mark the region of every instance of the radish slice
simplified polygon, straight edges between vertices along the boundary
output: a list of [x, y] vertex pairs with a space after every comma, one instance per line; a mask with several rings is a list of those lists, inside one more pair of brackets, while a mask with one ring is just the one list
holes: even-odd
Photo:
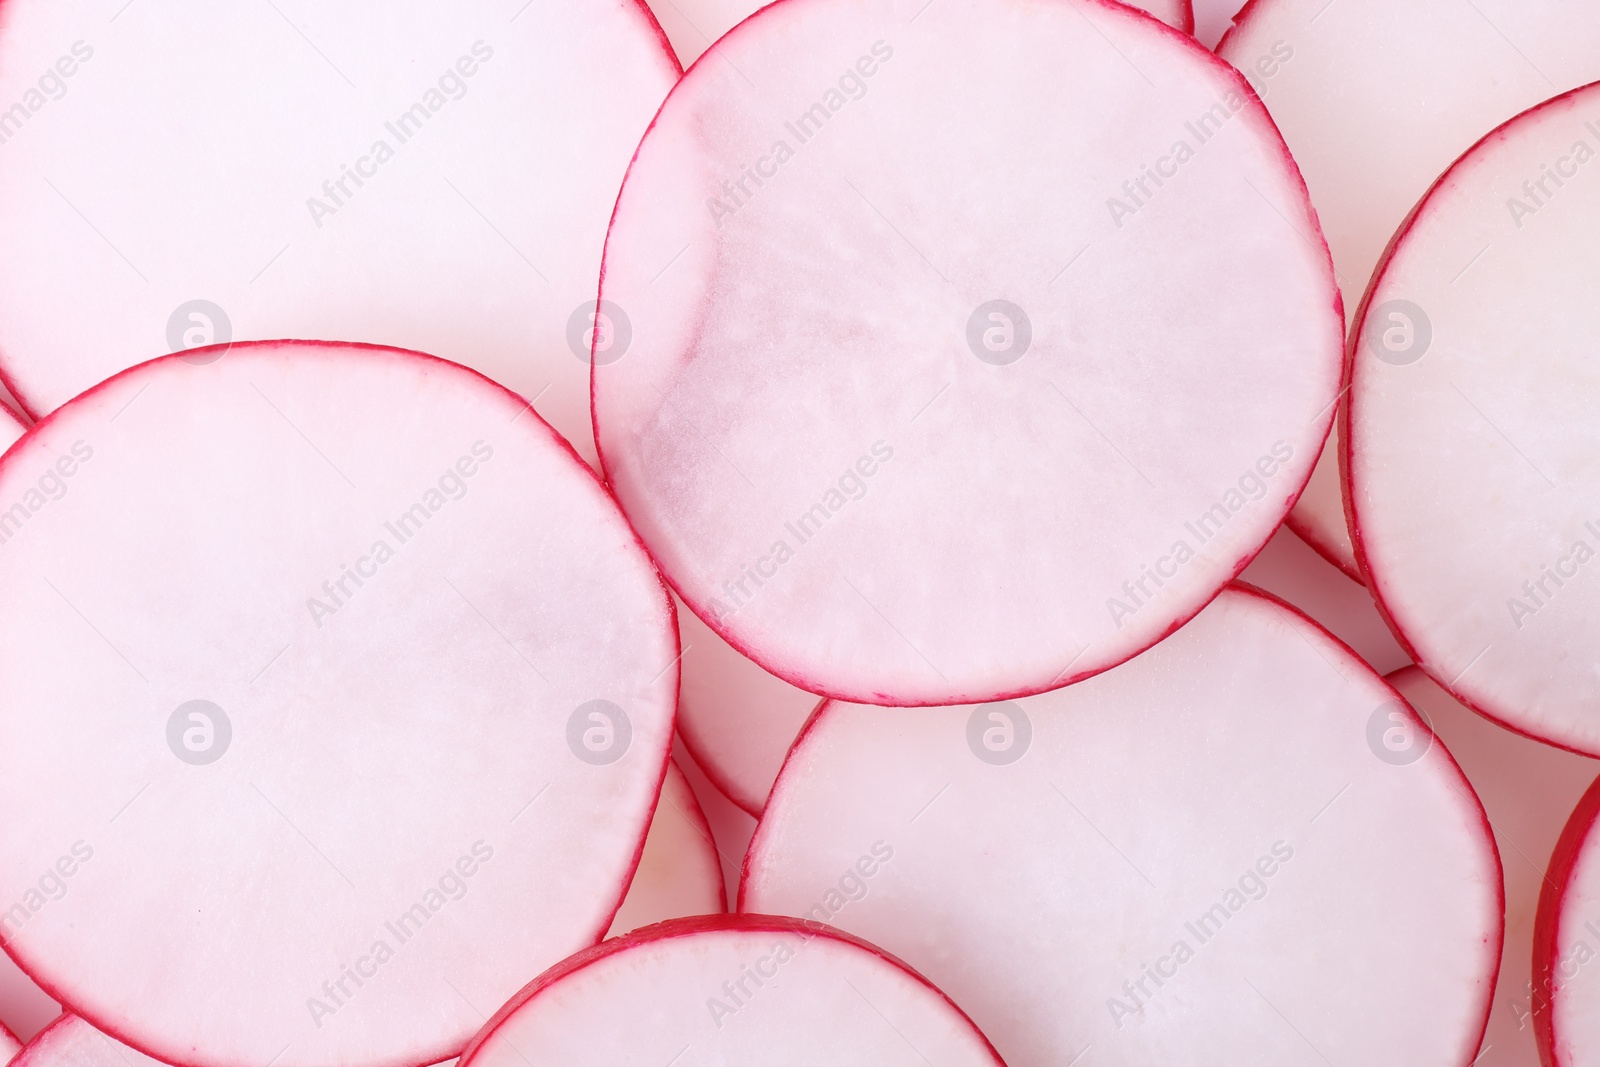
[[27, 427], [10, 409], [0, 403], [0, 453], [10, 448], [23, 434]]
[[1381, 679], [1311, 620], [1244, 586], [1235, 586], [1169, 639], [1130, 663], [1087, 682], [1015, 702], [928, 710], [825, 704], [789, 756], [747, 857], [739, 908], [824, 920], [884, 946], [933, 979], [972, 1015], [1011, 1067], [1059, 1067], [1092, 1050], [1093, 1062], [1131, 1067], [1326, 1062], [1466, 1067], [1478, 1050], [1501, 947], [1500, 871], [1482, 809], [1452, 759]]
[[[1435, 0], [1424, 4], [1385, 0], [1253, 0], [1218, 47], [1218, 54], [1250, 76], [1302, 170], [1331, 249], [1351, 313], [1390, 237], [1436, 176], [1488, 129], [1554, 93], [1600, 78], [1600, 5], [1550, 0]], [[1360, 580], [1339, 491], [1337, 446], [1329, 447], [1289, 520], [1294, 530], [1352, 576]]]
[[1594, 832], [1600, 813], [1600, 779], [1581, 798], [1562, 831], [1543, 884], [1537, 914], [1533, 959], [1533, 1014], [1541, 1061], [1548, 1067], [1580, 1067], [1600, 1063], [1600, 985], [1594, 964], [1600, 939], [1600, 836]]
[[1600, 386], [1590, 341], [1600, 321], [1590, 290], [1600, 273], [1600, 252], [1572, 236], [1600, 223], [1600, 186], [1559, 176], [1596, 155], [1600, 85], [1540, 105], [1490, 135], [1446, 173], [1399, 235], [1367, 298], [1348, 397], [1347, 490], [1371, 589], [1416, 662], [1467, 704], [1517, 729], [1579, 751], [1600, 755], [1600, 682], [1592, 651], [1600, 634], [1600, 566], [1600, 515], [1590, 506], [1600, 485], [1600, 428], [1593, 417]]
[[[595, 426], [609, 482], [671, 582], [694, 611], [767, 670], [808, 691], [885, 703], [936, 704], [1042, 690], [1100, 672], [1145, 648], [1202, 607], [1266, 541], [1301, 488], [1333, 414], [1342, 330], [1332, 272], [1291, 160], [1240, 78], [1190, 39], [1105, 0], [790, 0], [764, 9], [718, 42], [675, 89], [643, 142], [622, 192], [608, 243], [601, 297], [632, 321], [629, 356], [594, 367]], [[1143, 175], [1205, 114], [1207, 138], [1160, 188]]]
[[539, 968], [597, 940], [610, 924], [636, 864], [668, 758], [677, 678], [671, 599], [600, 482], [519, 398], [459, 366], [400, 350], [300, 342], [235, 345], [225, 358], [199, 365], [174, 355], [111, 379], [38, 424], [0, 463], [0, 498], [34, 508], [0, 553], [0, 810], [29, 812], [0, 826], [0, 899], [22, 902], [3, 929], [7, 950], [43, 987], [103, 1031], [169, 1063], [414, 1066], [455, 1054], [484, 1017]]
[[615, 936], [640, 927], [677, 917], [727, 911], [727, 902], [720, 863], [709, 825], [682, 771], [671, 762], [638, 864], [624, 901], [614, 917], [608, 936]]
[[[670, 41], [683, 67], [687, 68], [716, 40], [764, 5], [757, 0], [652, 0], [652, 10]], [[1146, 12], [1184, 33], [1194, 33], [1194, 12], [1189, 0], [1127, 0], [1129, 6]]]
[[[587, 365], [595, 288], [604, 234], [623, 174], [641, 133], [678, 75], [677, 65], [642, 0], [478, 0], [222, 5], [196, 0], [129, 7], [100, 0], [7, 0], [0, 8], [0, 101], [21, 101], [0, 127], [0, 248], [22, 251], [0, 260], [0, 366], [29, 410], [41, 415], [125, 366], [197, 343], [284, 337], [342, 338], [427, 350], [474, 367], [523, 395], [592, 462]], [[601, 326], [602, 345], [626, 332], [621, 322]], [[93, 313], [78, 313], [86, 292], [93, 292]]]
[[9, 1067], [167, 1067], [160, 1061], [153, 1059], [97, 1030], [81, 1018], [71, 1014], [64, 1014], [29, 1042]]
[[4, 1024], [0, 1022], [0, 1063], [9, 1063], [22, 1049], [22, 1044], [17, 1038]]
[[1525, 1067], [1538, 1062], [1532, 1018], [1535, 998], [1530, 969], [1536, 911], [1547, 865], [1566, 819], [1600, 768], [1593, 760], [1511, 734], [1461, 705], [1416, 667], [1406, 667], [1386, 678], [1431, 726], [1457, 760], [1484, 805], [1505, 868], [1505, 937], [1493, 1005], [1481, 1052], [1473, 1062], [1474, 1067]]
[[1003, 1067], [991, 1047], [963, 1013], [924, 979], [870, 945], [822, 926], [769, 916], [721, 916], [680, 920], [650, 927], [573, 956], [537, 978], [491, 1019], [462, 1056], [463, 1067], [526, 1067], [529, 1050], [537, 1061], [567, 1065], [668, 1064], [689, 1052], [683, 1063], [824, 1063], [841, 1067], [928, 1067]]
[[819, 698], [772, 675], [738, 652], [690, 611], [680, 608], [678, 615], [683, 652], [678, 731], [688, 749], [715, 787], [752, 816], [759, 816], [790, 745], [819, 702]]

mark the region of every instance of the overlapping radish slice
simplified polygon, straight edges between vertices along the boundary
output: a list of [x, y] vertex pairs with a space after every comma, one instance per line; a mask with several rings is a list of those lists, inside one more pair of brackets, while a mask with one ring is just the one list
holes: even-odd
[[1371, 589], [1418, 664], [1470, 706], [1536, 737], [1592, 754], [1600, 753], [1600, 679], [1592, 653], [1600, 628], [1600, 512], [1592, 504], [1600, 487], [1600, 367], [1593, 357], [1593, 336], [1600, 319], [1591, 291], [1600, 274], [1600, 249], [1580, 236], [1600, 227], [1600, 176], [1587, 171], [1600, 146], [1600, 87], [1588, 87], [1532, 109], [1484, 139], [1445, 174], [1398, 237], [1367, 298], [1356, 344], [1346, 414], [1348, 499]]
[[735, 649], [690, 611], [680, 608], [678, 615], [683, 652], [678, 731], [695, 760], [717, 788], [749, 814], [759, 816], [790, 745], [819, 702], [818, 696], [797, 688], [767, 672]]
[[11, 1063], [10, 1067], [166, 1067], [166, 1065], [104, 1034], [79, 1017], [69, 1013], [63, 1015], [36, 1036]]
[[685, 776], [673, 761], [669, 766], [643, 849], [626, 896], [613, 919], [608, 937], [672, 918], [726, 911], [727, 904], [721, 867], [710, 828]]
[[6, 406], [0, 403], [0, 453], [7, 449], [19, 439], [26, 430], [24, 423]]
[[[41, 415], [116, 371], [156, 354], [216, 341], [288, 337], [336, 338], [426, 350], [474, 367], [527, 397], [592, 462], [587, 363], [595, 333], [594, 288], [608, 218], [637, 141], [679, 71], [643, 0], [564, 0], [535, 4], [488, 0], [223, 5], [193, 0], [124, 9], [117, 0], [7, 0], [0, 12], [0, 100], [23, 103], [6, 114], [0, 182], [0, 285], [0, 365], [26, 406]], [[601, 353], [626, 349], [626, 322], [599, 322]]]
[[678, 920], [637, 931], [572, 957], [541, 975], [492, 1018], [461, 1058], [464, 1067], [498, 1067], [534, 1061], [572, 1065], [699, 1063], [824, 1063], [841, 1067], [927, 1067], [1002, 1067], [992, 1048], [964, 1014], [925, 979], [870, 945], [824, 926], [771, 916], [719, 916]]
[[1600, 1062], [1600, 967], [1596, 961], [1600, 939], [1600, 837], [1595, 831], [1600, 809], [1600, 783], [1598, 779], [1581, 798], [1561, 833], [1541, 890], [1535, 930], [1532, 1001], [1535, 1035], [1544, 1067], [1583, 1067]]
[[0, 1062], [10, 1062], [21, 1050], [23, 1046], [16, 1036], [4, 1024], [0, 1024]]
[[831, 923], [883, 946], [927, 975], [968, 1011], [1012, 1067], [1063, 1065], [1084, 1054], [1121, 1066], [1352, 1063], [1414, 1067], [1467, 1067], [1478, 1050], [1501, 948], [1501, 876], [1483, 811], [1454, 762], [1380, 677], [1307, 618], [1244, 586], [1232, 587], [1169, 639], [1129, 663], [1078, 685], [1016, 701], [940, 709], [888, 709], [829, 702], [790, 752], [747, 857], [740, 910], [794, 914]]
[[408, 352], [315, 343], [238, 344], [213, 363], [169, 356], [114, 378], [40, 422], [0, 463], [0, 502], [23, 520], [0, 553], [0, 809], [31, 813], [0, 826], [0, 899], [19, 902], [4, 929], [7, 950], [43, 986], [100, 1029], [164, 1061], [228, 1065], [421, 1065], [455, 1054], [483, 1019], [471, 1006], [499, 1004], [539, 969], [597, 940], [610, 924], [636, 864], [667, 762], [678, 675], [670, 598], [607, 491], [522, 400], [464, 368]]
[[1547, 996], [1548, 991], [1534, 988], [1530, 969], [1536, 912], [1547, 867], [1562, 829], [1572, 809], [1600, 770], [1597, 761], [1511, 734], [1461, 705], [1416, 667], [1406, 667], [1385, 679], [1421, 714], [1458, 761], [1484, 805], [1502, 859], [1505, 890], [1505, 938], [1489, 1024], [1473, 1067], [1526, 1067], [1537, 1062], [1533, 1014], [1536, 1000]]
[[1333, 415], [1342, 327], [1331, 269], [1293, 164], [1240, 77], [1190, 40], [1119, 4], [1044, 0], [787, 0], [743, 22], [679, 83], [639, 148], [609, 234], [601, 302], [626, 313], [633, 329], [626, 356], [594, 366], [595, 428], [609, 480], [667, 576], [694, 611], [765, 668], [806, 690], [878, 702], [936, 704], [1041, 690], [1104, 670], [1146, 647], [1200, 608], [1262, 545], [1300, 490]]
[[[1390, 237], [1437, 175], [1490, 128], [1555, 93], [1600, 78], [1600, 6], [1557, 0], [1436, 0], [1426, 3], [1395, 3], [1383, 0], [1253, 0], [1218, 47], [1218, 53], [1250, 77], [1302, 169], [1340, 275], [1348, 312], [1352, 312]], [[1293, 528], [1354, 578], [1360, 579], [1340, 496], [1337, 447], [1331, 444], [1289, 520]]]

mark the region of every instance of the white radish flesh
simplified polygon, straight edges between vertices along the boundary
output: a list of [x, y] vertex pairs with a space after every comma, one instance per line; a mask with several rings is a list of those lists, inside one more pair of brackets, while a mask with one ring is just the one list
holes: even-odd
[[462, 1057], [463, 1067], [511, 1067], [535, 1060], [573, 1067], [683, 1063], [702, 1064], [825, 1064], [840, 1067], [1003, 1067], [993, 1050], [969, 1020], [935, 988], [871, 946], [832, 931], [781, 918], [726, 916], [675, 921], [639, 931], [569, 959], [535, 980], [492, 1019]]
[[0, 809], [30, 813], [0, 826], [0, 900], [11, 902], [5, 947], [40, 984], [104, 1032], [171, 1063], [405, 1066], [453, 1056], [482, 1021], [470, 1004], [499, 1004], [539, 969], [597, 940], [610, 924], [635, 867], [667, 763], [677, 682], [671, 599], [601, 483], [521, 399], [466, 369], [413, 353], [371, 347], [278, 342], [236, 346], [210, 364], [169, 356], [112, 379], [44, 420], [0, 461], [0, 501], [28, 511], [0, 554], [0, 674]]
[[1115, 3], [1024, 0], [785, 0], [744, 21], [679, 83], [639, 148], [609, 234], [601, 297], [633, 323], [629, 353], [594, 369], [595, 426], [608, 479], [671, 583], [695, 612], [769, 671], [810, 692], [889, 703], [936, 704], [1037, 691], [1093, 674], [1138, 653], [1199, 609], [1260, 549], [1299, 492], [1332, 419], [1343, 329], [1331, 269], [1292, 162], [1239, 76], [1189, 39]]
[[29, 251], [0, 259], [0, 360], [21, 401], [41, 416], [118, 369], [196, 342], [308, 336], [379, 343], [428, 351], [474, 367], [523, 395], [591, 462], [587, 359], [595, 285], [607, 221], [637, 141], [679, 71], [643, 0], [559, 0], [530, 4], [485, 0], [223, 5], [197, 0], [128, 8], [98, 0], [8, 0], [0, 11], [0, 100], [24, 102], [22, 118], [9, 111], [0, 163], [0, 247]]
[[1149, 653], [1092, 680], [1015, 702], [940, 709], [890, 709], [827, 703], [795, 746], [774, 789], [746, 862], [740, 910], [794, 914], [831, 923], [883, 946], [942, 986], [988, 1035], [1011, 1067], [1058, 1067], [1092, 1047], [1095, 1061], [1137, 1067], [1352, 1063], [1389, 1067], [1467, 1067], [1479, 1048], [1501, 946], [1500, 872], [1482, 809], [1456, 765], [1377, 675], [1307, 618], [1245, 587], [1235, 587]]

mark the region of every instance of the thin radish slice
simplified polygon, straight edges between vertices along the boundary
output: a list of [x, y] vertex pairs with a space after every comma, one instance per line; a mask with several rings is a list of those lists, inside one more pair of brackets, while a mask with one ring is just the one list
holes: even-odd
[[9, 1063], [22, 1049], [22, 1044], [17, 1038], [4, 1024], [0, 1022], [0, 1063]]
[[627, 895], [613, 919], [608, 937], [672, 918], [727, 911], [727, 902], [721, 866], [709, 825], [682, 771], [672, 762], [669, 766], [644, 846]]
[[1371, 589], [1416, 662], [1470, 706], [1531, 735], [1590, 754], [1600, 754], [1600, 680], [1592, 652], [1600, 631], [1600, 514], [1590, 505], [1600, 487], [1600, 428], [1593, 416], [1600, 388], [1591, 342], [1600, 319], [1591, 291], [1600, 274], [1600, 251], [1573, 237], [1600, 224], [1600, 182], [1582, 168], [1600, 148], [1599, 84], [1540, 105], [1487, 136], [1444, 175], [1399, 236], [1369, 292], [1353, 358], [1345, 463], [1349, 503]]
[[[687, 68], [715, 41], [765, 4], [758, 0], [652, 0], [651, 8], [671, 43], [682, 66]], [[1193, 33], [1195, 22], [1191, 0], [1128, 0], [1128, 6], [1145, 11], [1168, 25], [1185, 33]]]
[[3, 931], [8, 952], [45, 988], [101, 1030], [169, 1063], [413, 1066], [455, 1054], [483, 1019], [470, 1005], [501, 1003], [535, 970], [597, 940], [610, 924], [634, 869], [667, 762], [678, 674], [670, 598], [604, 487], [524, 401], [462, 367], [400, 350], [300, 342], [241, 344], [213, 363], [168, 356], [115, 377], [45, 419], [0, 461], [0, 499], [31, 511], [0, 557], [0, 809], [30, 813], [0, 826], [0, 900], [17, 902]]
[[988, 1043], [963, 1013], [927, 981], [872, 946], [824, 926], [771, 916], [719, 916], [677, 920], [641, 930], [574, 956], [541, 975], [495, 1015], [462, 1056], [463, 1067], [525, 1066], [528, 1049], [538, 1061], [568, 1065], [666, 1064], [690, 1052], [684, 1063], [824, 1063], [841, 1067], [1004, 1067]]
[[29, 1042], [9, 1067], [166, 1067], [166, 1065], [106, 1035], [79, 1017], [71, 1014], [64, 1014]]
[[1206, 47], [1215, 48], [1245, 5], [1241, 0], [1193, 0], [1194, 36]]
[[1343, 330], [1330, 266], [1293, 164], [1240, 77], [1188, 38], [1106, 0], [786, 0], [741, 23], [680, 81], [642, 143], [619, 200], [606, 255], [601, 297], [633, 323], [629, 355], [594, 367], [595, 426], [606, 472], [625, 509], [682, 598], [735, 646], [773, 673], [808, 691], [879, 702], [935, 704], [1041, 690], [1096, 673], [1144, 649], [1205, 604], [1266, 541], [1301, 488], [1332, 418]]
[[791, 752], [748, 854], [739, 908], [822, 919], [883, 946], [929, 976], [968, 1011], [1012, 1067], [1060, 1067], [1092, 1048], [1095, 1062], [1131, 1067], [1317, 1063], [1466, 1067], [1478, 1050], [1501, 947], [1500, 871], [1482, 809], [1452, 759], [1381, 679], [1311, 620], [1246, 586], [1231, 587], [1184, 628], [1139, 658], [1090, 681], [1017, 701], [931, 710], [825, 704]]
[[719, 790], [752, 816], [758, 817], [791, 743], [820, 701], [816, 695], [797, 688], [769, 673], [736, 650], [690, 611], [680, 608], [678, 615], [683, 653], [678, 732], [696, 761]]
[[[17, 102], [0, 125], [0, 293], [0, 367], [29, 411], [44, 414], [114, 372], [155, 355], [214, 341], [288, 337], [342, 338], [426, 350], [474, 367], [524, 396], [592, 462], [587, 375], [595, 286], [607, 221], [637, 141], [679, 71], [643, 0], [467, 0], [233, 5], [190, 0], [127, 8], [118, 0], [7, 0], [0, 8], [0, 102]], [[626, 346], [625, 322], [601, 322], [600, 345]]]
[[1598, 778], [1581, 798], [1562, 831], [1543, 884], [1537, 915], [1532, 966], [1534, 979], [1533, 1017], [1541, 1060], [1545, 1067], [1580, 1067], [1600, 1063], [1600, 988], [1595, 961], [1600, 940], [1600, 836], [1595, 833], [1600, 813], [1600, 782]]
[[0, 453], [10, 448], [23, 434], [27, 427], [10, 409], [0, 403]]
[[1505, 899], [1505, 937], [1493, 1006], [1482, 1049], [1473, 1067], [1526, 1067], [1538, 1061], [1533, 1024], [1534, 1000], [1546, 994], [1533, 988], [1530, 967], [1534, 938], [1535, 915], [1547, 866], [1567, 817], [1600, 769], [1594, 760], [1514, 735], [1467, 709], [1413, 665], [1395, 672], [1385, 678], [1425, 719], [1458, 762], [1485, 807], [1504, 866]]
[[[1435, 177], [1487, 130], [1554, 93], [1600, 78], [1600, 5], [1554, 0], [1432, 0], [1422, 4], [1383, 0], [1253, 0], [1218, 47], [1218, 54], [1249, 75], [1301, 167], [1333, 254], [1348, 311], [1352, 312], [1388, 240]], [[1359, 576], [1339, 491], [1337, 447], [1330, 445], [1289, 521], [1295, 530], [1354, 578]], [[1537, 169], [1516, 179], [1539, 177]]]

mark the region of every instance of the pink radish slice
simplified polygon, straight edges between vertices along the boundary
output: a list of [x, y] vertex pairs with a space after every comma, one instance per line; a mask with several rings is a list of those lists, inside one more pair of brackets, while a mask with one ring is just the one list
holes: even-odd
[[1415, 661], [1465, 703], [1521, 731], [1582, 752], [1600, 755], [1600, 683], [1592, 651], [1600, 635], [1599, 512], [1592, 505], [1600, 485], [1600, 430], [1593, 416], [1600, 389], [1591, 343], [1598, 320], [1590, 290], [1600, 274], [1600, 252], [1576, 237], [1600, 225], [1600, 186], [1574, 159], [1594, 157], [1600, 146], [1600, 87], [1588, 87], [1539, 106], [1486, 137], [1446, 173], [1399, 236], [1369, 292], [1353, 358], [1345, 464], [1352, 515], [1371, 589]]
[[[587, 364], [595, 287], [606, 224], [637, 141], [679, 71], [643, 0], [486, 0], [224, 5], [195, 0], [128, 8], [99, 0], [7, 0], [0, 9], [0, 100], [8, 105], [0, 170], [0, 324], [0, 365], [30, 411], [43, 414], [124, 366], [198, 342], [320, 336], [426, 350], [474, 367], [524, 396], [592, 462]], [[600, 341], [625, 346], [625, 323], [602, 324]], [[84, 292], [93, 292], [93, 314], [83, 311]]]
[[[716, 40], [764, 5], [758, 0], [653, 0], [651, 7], [683, 67], [687, 68]], [[1128, 0], [1128, 6], [1147, 12], [1172, 27], [1186, 33], [1194, 33], [1194, 13], [1189, 0]]]
[[63, 1014], [26, 1046], [12, 1063], [10, 1067], [167, 1067], [162, 1062], [151, 1058], [101, 1032], [78, 1016]]
[[[608, 242], [601, 296], [633, 323], [629, 355], [594, 367], [595, 426], [609, 482], [671, 582], [695, 612], [769, 671], [808, 691], [881, 702], [935, 704], [1041, 690], [1096, 673], [1139, 652], [1198, 610], [1266, 541], [1301, 488], [1332, 417], [1342, 330], [1330, 266], [1291, 161], [1241, 79], [1191, 40], [1115, 3], [1048, 0], [790, 0], [764, 9], [718, 42], [674, 90], [642, 144], [621, 195]], [[1158, 187], [1140, 171], [1164, 159], [1182, 176]]]
[[[1437, 175], [1487, 130], [1550, 95], [1600, 77], [1600, 6], [1556, 0], [1437, 0], [1427, 3], [1396, 3], [1384, 0], [1253, 0], [1218, 47], [1218, 54], [1250, 76], [1301, 168], [1326, 235], [1351, 314], [1391, 235]], [[1355, 578], [1358, 574], [1339, 491], [1337, 447], [1330, 445], [1289, 520], [1296, 531]]]
[[625, 899], [612, 921], [608, 936], [615, 936], [640, 927], [677, 917], [726, 911], [727, 905], [721, 867], [711, 832], [699, 804], [681, 770], [670, 762], [640, 859]]
[[634, 870], [667, 764], [677, 680], [671, 599], [600, 482], [519, 398], [459, 366], [400, 350], [300, 342], [241, 344], [209, 364], [168, 356], [115, 377], [45, 419], [0, 461], [0, 500], [30, 510], [0, 555], [0, 810], [29, 813], [0, 827], [0, 901], [17, 902], [3, 928], [7, 951], [44, 987], [101, 1030], [166, 1062], [234, 1067], [427, 1064], [457, 1053], [484, 1017], [540, 968], [596, 941], [610, 924]]
[[22, 436], [26, 429], [24, 423], [8, 408], [0, 403], [0, 452], [6, 450]]
[[926, 974], [968, 1011], [1012, 1067], [1057, 1067], [1085, 1054], [1118, 1067], [1347, 1064], [1466, 1067], [1477, 1053], [1501, 948], [1500, 872], [1482, 809], [1454, 762], [1385, 683], [1323, 629], [1264, 595], [1236, 585], [1170, 638], [1131, 662], [1087, 682], [1013, 702], [932, 710], [825, 704], [789, 755], [747, 857], [739, 909], [822, 919], [883, 946]]
[[668, 1064], [678, 1057], [688, 1064], [821, 1064], [870, 1067], [1003, 1067], [991, 1047], [966, 1016], [927, 981], [872, 946], [826, 927], [771, 916], [720, 916], [675, 920], [615, 939], [566, 960], [535, 980], [492, 1018], [462, 1056], [463, 1067], [512, 1067], [531, 1053], [537, 1061], [567, 1065]]
[[0, 1063], [8, 1063], [22, 1050], [22, 1044], [12, 1032], [2, 1024], [0, 1024]]
[[1600, 811], [1600, 783], [1598, 779], [1580, 799], [1561, 833], [1543, 884], [1538, 907], [1532, 965], [1534, 992], [1533, 1005], [1534, 1029], [1544, 1067], [1583, 1067], [1600, 1062], [1600, 986], [1596, 980], [1600, 940], [1600, 855], [1595, 830]]
[[678, 731], [696, 761], [719, 790], [750, 814], [758, 817], [791, 743], [819, 702], [819, 698], [768, 673], [731, 646], [690, 611], [680, 608], [678, 615], [683, 653]]
[[1423, 716], [1460, 765], [1484, 805], [1502, 859], [1505, 888], [1505, 937], [1493, 1005], [1482, 1049], [1473, 1067], [1527, 1067], [1538, 1062], [1532, 1018], [1535, 999], [1545, 994], [1534, 989], [1530, 970], [1536, 910], [1547, 866], [1566, 819], [1600, 768], [1593, 760], [1517, 736], [1466, 709], [1416, 667], [1406, 667], [1385, 679]]
[[1240, 0], [1193, 0], [1194, 35], [1204, 46], [1214, 48], [1230, 27], [1244, 5]]

